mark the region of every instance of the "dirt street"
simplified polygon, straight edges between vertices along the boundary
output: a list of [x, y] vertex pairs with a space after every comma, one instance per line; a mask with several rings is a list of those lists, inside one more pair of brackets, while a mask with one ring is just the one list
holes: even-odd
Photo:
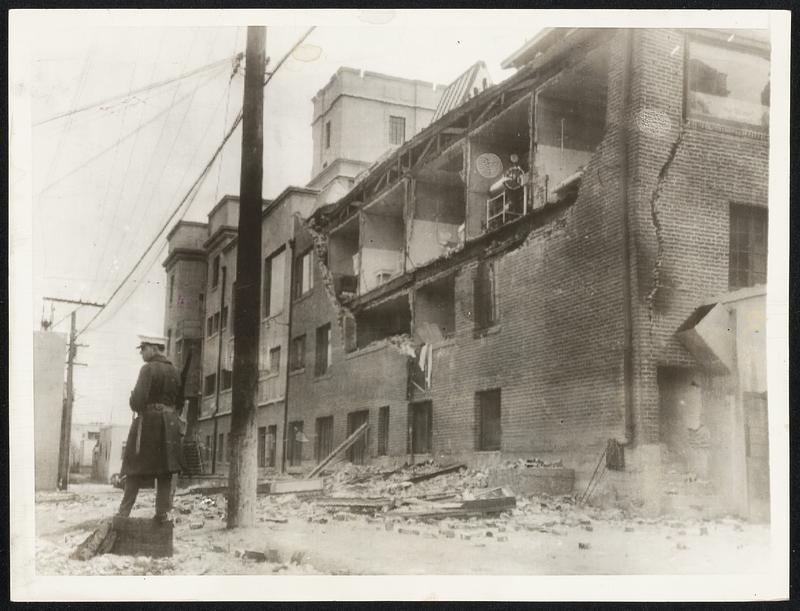
[[[769, 527], [728, 518], [713, 520], [644, 519], [617, 510], [577, 506], [571, 497], [517, 497], [517, 507], [502, 514], [468, 519], [445, 518], [427, 521], [403, 518], [383, 507], [370, 515], [317, 505], [314, 499], [293, 494], [259, 496], [257, 528], [228, 531], [224, 525], [224, 495], [182, 494], [175, 498], [175, 555], [171, 558], [155, 559], [107, 554], [84, 561], [68, 559], [72, 550], [91, 533], [100, 520], [114, 514], [122, 492], [105, 484], [75, 484], [69, 492], [36, 495], [37, 573], [44, 575], [364, 574], [516, 574], [520, 575], [587, 574], [694, 574], [755, 573], [766, 570], [769, 551]], [[152, 514], [153, 492], [143, 490], [132, 516], [145, 518]], [[258, 560], [248, 558], [247, 551], [264, 553]]]

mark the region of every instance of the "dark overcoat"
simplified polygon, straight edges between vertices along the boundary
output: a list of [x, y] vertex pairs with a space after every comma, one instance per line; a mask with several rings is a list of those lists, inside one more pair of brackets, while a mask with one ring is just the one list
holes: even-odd
[[[129, 432], [122, 463], [122, 474], [127, 475], [156, 476], [180, 471], [183, 465], [180, 424], [178, 416], [183, 404], [180, 376], [177, 370], [167, 358], [158, 354], [141, 367], [136, 385], [131, 394], [130, 407], [136, 415]], [[158, 404], [174, 409], [158, 409]]]

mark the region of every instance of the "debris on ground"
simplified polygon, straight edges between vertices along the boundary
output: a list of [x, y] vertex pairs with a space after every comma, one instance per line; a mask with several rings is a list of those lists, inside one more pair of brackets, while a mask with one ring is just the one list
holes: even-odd
[[[712, 520], [638, 516], [626, 509], [577, 504], [575, 494], [554, 495], [525, 493], [505, 485], [490, 486], [493, 467], [476, 468], [457, 463], [441, 464], [431, 461], [410, 465], [358, 465], [332, 461], [317, 484], [300, 484], [321, 489], [258, 495], [256, 506], [256, 527], [264, 532], [289, 533], [304, 528], [321, 535], [351, 528], [355, 536], [368, 531], [387, 540], [397, 539], [400, 545], [424, 545], [424, 539], [441, 539], [446, 546], [461, 545], [511, 550], [523, 540], [550, 541], [557, 538], [572, 550], [607, 549], [603, 539], [613, 533], [628, 545], [642, 537], [657, 537], [673, 549], [685, 550], [681, 556], [688, 557], [701, 548], [699, 536], [712, 543], [724, 533], [732, 534], [743, 529], [741, 520], [730, 518]], [[270, 539], [270, 548], [254, 544], [254, 540], [236, 540], [225, 527], [226, 500], [224, 491], [212, 492], [201, 484], [174, 500], [175, 547], [173, 558], [154, 558], [139, 554], [126, 557], [100, 551], [82, 554], [86, 559], [76, 560], [78, 546], [103, 550], [100, 543], [107, 538], [101, 532], [92, 539], [93, 531], [103, 523], [99, 516], [112, 516], [119, 501], [119, 492], [109, 494], [109, 486], [102, 486], [103, 494], [42, 495], [37, 511], [48, 511], [48, 539], [36, 539], [36, 571], [45, 574], [94, 575], [225, 574], [316, 574], [317, 551], [305, 544], [278, 548]], [[134, 510], [152, 512], [154, 498], [153, 490], [143, 490]], [[558, 470], [559, 464], [535, 460], [514, 462], [518, 469], [552, 467]], [[287, 476], [275, 478], [285, 482], [284, 490], [292, 490], [292, 483], [315, 481]], [[65, 519], [66, 528], [57, 524], [57, 516]]]

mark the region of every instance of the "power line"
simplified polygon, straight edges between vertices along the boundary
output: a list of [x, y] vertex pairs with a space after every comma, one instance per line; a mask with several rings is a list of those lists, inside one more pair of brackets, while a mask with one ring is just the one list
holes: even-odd
[[225, 58], [171, 78], [147, 85], [141, 88], [124, 93], [119, 94], [100, 100], [94, 102], [73, 110], [58, 114], [33, 124], [33, 128], [59, 119], [68, 117], [119, 99], [125, 99], [137, 94], [142, 93], [206, 72], [227, 64], [237, 56], [235, 56]]
[[[177, 100], [174, 104], [160, 111], [149, 120], [121, 138], [114, 144], [106, 148], [94, 155], [72, 170], [58, 178], [44, 187], [37, 195], [40, 195], [67, 178], [73, 175], [106, 153], [112, 150], [128, 139], [132, 137], [142, 129], [152, 123], [167, 112], [174, 106], [184, 101], [195, 93], [191, 92]], [[210, 78], [202, 83], [210, 82]]]
[[[187, 105], [171, 148], [167, 156], [169, 158], [184, 122], [191, 108], [195, 96], [201, 85], [199, 82], [198, 85], [191, 91], [191, 99]], [[98, 277], [110, 242], [110, 235], [104, 244], [103, 255], [98, 260], [93, 279], [94, 282]], [[183, 68], [191, 55], [191, 54], [197, 34], [194, 30], [191, 42], [188, 46], [186, 56], [183, 61]], [[113, 230], [122, 199], [121, 195], [117, 200], [112, 217], [111, 225]], [[169, 113], [161, 127], [157, 141], [156, 148], [161, 140], [165, 128], [169, 120]], [[149, 209], [150, 201], [148, 201], [145, 212], [142, 216], [143, 220], [147, 218], [147, 213]], [[151, 157], [146, 171], [145, 176], [149, 173], [149, 168], [153, 161], [153, 157]], [[159, 178], [159, 182], [164, 171], [166, 164], [163, 164]], [[173, 103], [180, 87], [179, 86], [173, 95]], [[127, 170], [123, 181], [122, 188], [127, 178]], [[122, 248], [115, 250], [115, 260], [117, 254]], [[139, 192], [141, 192], [143, 181], [141, 182]], [[143, 223], [137, 229], [137, 237], [140, 228]], [[139, 193], [137, 193], [136, 200], [138, 201], [139, 197]], [[110, 274], [106, 274], [107, 279]]]
[[[160, 164], [161, 169], [150, 191], [150, 197], [143, 198], [146, 202], [144, 210], [141, 216], [143, 219], [147, 219], [152, 203], [155, 198], [156, 190], [162, 179], [182, 130], [184, 124], [188, 115], [192, 102], [190, 102], [185, 111], [166, 156], [166, 161]], [[123, 237], [122, 242], [115, 252], [115, 258], [118, 252], [125, 252], [125, 246], [130, 240], [134, 244], [138, 241], [144, 223], [137, 225], [135, 232], [131, 231], [128, 235]], [[137, 208], [140, 200], [139, 195], [144, 188], [144, 181], [141, 182], [135, 200]], [[167, 121], [165, 120], [158, 138], [156, 149], [163, 136]], [[186, 173], [184, 173], [179, 182], [174, 197], [177, 195]], [[149, 174], [149, 170], [156, 155], [152, 155], [145, 174]], [[104, 278], [104, 283], [113, 274], [107, 273]], [[217, 32], [211, 44], [212, 47], [219, 33]], [[99, 265], [95, 274], [95, 280], [100, 270]], [[188, 53], [184, 61], [185, 63], [189, 58], [191, 53]], [[194, 43], [194, 38], [189, 48], [189, 52]], [[214, 114], [219, 105], [219, 102], [214, 110]], [[189, 162], [187, 169], [191, 166], [192, 162]], [[194, 93], [199, 89], [196, 86]], [[195, 156], [198, 149], [195, 147]]]
[[[153, 239], [125, 277], [114, 290], [103, 306], [77, 334], [76, 338], [84, 333], [120, 291], [136, 270], [163, 233], [169, 226], [175, 216], [181, 209], [191, 194], [206, 176], [225, 145], [243, 119], [243, 112], [241, 108], [231, 127], [198, 177]], [[297, 49], [314, 30], [316, 26], [311, 26], [293, 46], [279, 61], [264, 81], [263, 86], [266, 86], [289, 56]]]

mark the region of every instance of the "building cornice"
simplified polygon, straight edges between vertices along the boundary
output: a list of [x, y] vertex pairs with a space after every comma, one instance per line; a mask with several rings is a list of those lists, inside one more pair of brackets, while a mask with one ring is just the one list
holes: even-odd
[[196, 260], [205, 261], [206, 257], [206, 251], [202, 249], [182, 248], [179, 247], [172, 250], [162, 264], [165, 269], [170, 267], [179, 260]]
[[230, 225], [222, 225], [204, 242], [203, 247], [206, 251], [210, 251], [215, 248], [219, 243], [227, 237], [235, 237], [238, 233], [238, 228]]
[[176, 223], [167, 235], [166, 238], [169, 241], [174, 235], [180, 227], [187, 227], [207, 228], [208, 224], [204, 222], [189, 221], [181, 220]]

